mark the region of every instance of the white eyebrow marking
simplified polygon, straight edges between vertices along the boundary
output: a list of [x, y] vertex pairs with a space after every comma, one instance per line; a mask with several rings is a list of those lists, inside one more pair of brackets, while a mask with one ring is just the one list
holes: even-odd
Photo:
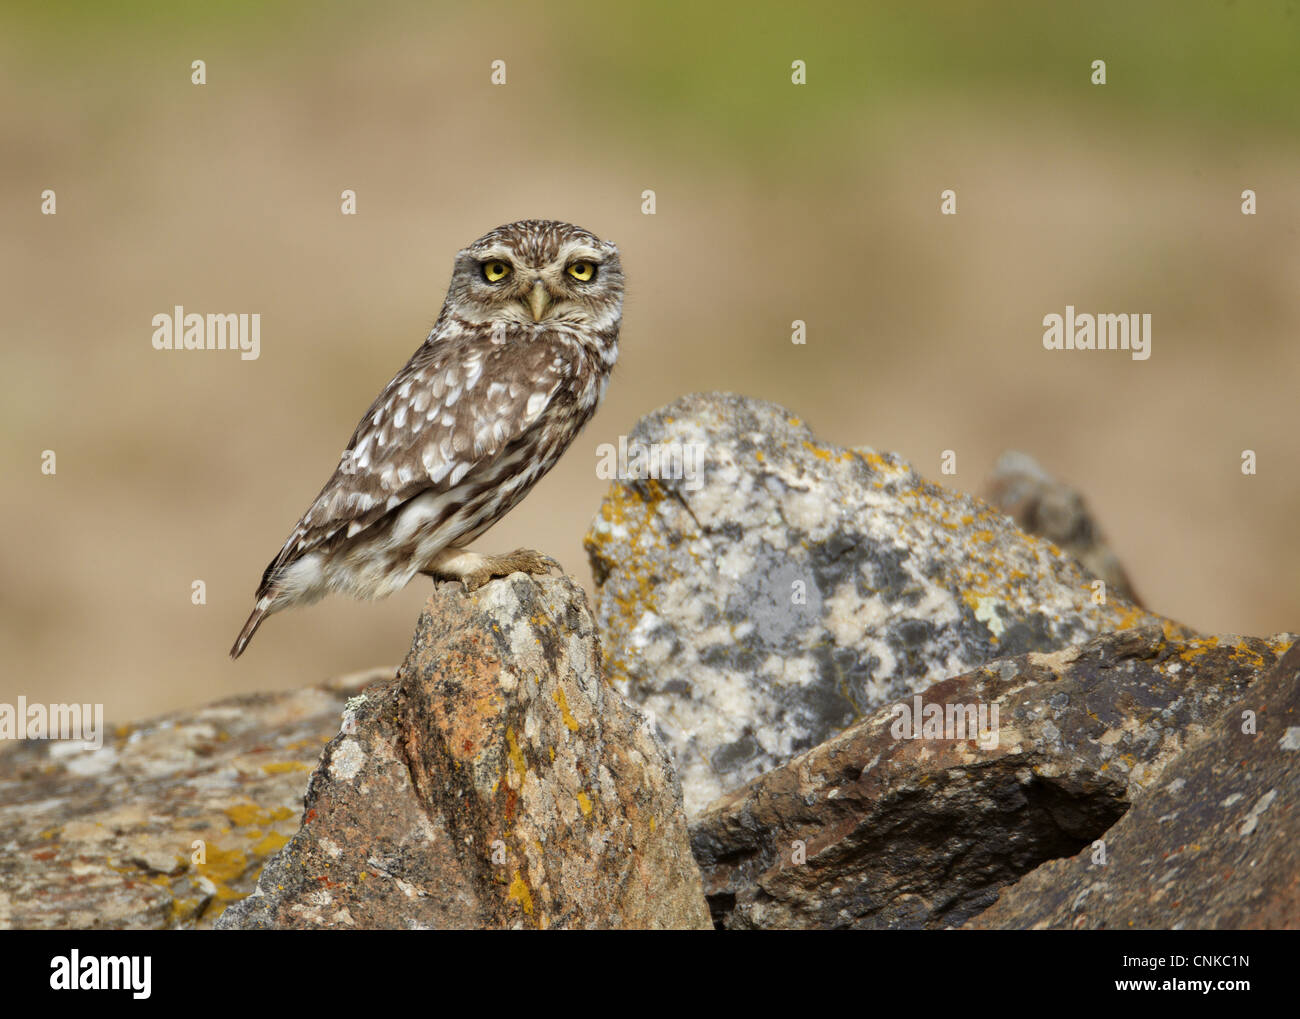
[[470, 252], [471, 256], [479, 262], [498, 260], [514, 265], [514, 254], [509, 248], [499, 245], [494, 246], [475, 252]]

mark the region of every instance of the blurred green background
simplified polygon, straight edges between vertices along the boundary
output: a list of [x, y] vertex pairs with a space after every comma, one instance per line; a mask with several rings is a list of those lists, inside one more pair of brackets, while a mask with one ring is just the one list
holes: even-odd
[[[629, 280], [622, 359], [604, 408], [559, 466], [479, 547], [543, 547], [590, 585], [580, 541], [606, 487], [595, 475], [596, 446], [630, 430], [637, 417], [687, 391], [725, 389], [785, 403], [831, 441], [899, 451], [929, 477], [978, 493], [999, 451], [1021, 447], [1085, 493], [1149, 607], [1210, 632], [1300, 630], [1299, 546], [1300, 464], [1300, 13], [1292, 3], [686, 4], [15, 4], [0, 9], [0, 266], [4, 501], [0, 506], [0, 700], [99, 701], [119, 721], [240, 691], [288, 687], [403, 658], [427, 582], [382, 603], [327, 602], [272, 618], [237, 665], [225, 658], [263, 568], [328, 474], [362, 410], [422, 340], [440, 307], [454, 251], [495, 225], [523, 217], [567, 218], [619, 243]], [[151, 318], [178, 303], [193, 311], [261, 313], [262, 357], [153, 351]], [[1042, 350], [1042, 317], [1065, 308], [1153, 314], [1153, 356]], [[939, 455], [956, 449], [959, 475], [938, 478]], [[942, 189], [957, 190], [958, 216], [937, 214]], [[357, 190], [359, 216], [339, 215], [342, 189]], [[1258, 191], [1259, 215], [1240, 215], [1242, 189]], [[1259, 475], [1240, 475], [1244, 448], [1258, 451]], [[42, 189], [56, 189], [58, 215], [40, 215]], [[790, 344], [791, 320], [808, 321], [808, 344]], [[43, 449], [58, 453], [57, 476], [39, 473]], [[808, 85], [790, 84], [792, 60], [806, 60]], [[1090, 85], [1092, 60], [1106, 60], [1108, 84]], [[490, 84], [491, 61], [506, 60], [508, 84]], [[640, 214], [644, 188], [657, 191], [657, 215]], [[194, 59], [206, 60], [207, 85], [190, 84]], [[193, 580], [206, 582], [207, 604], [190, 604]]]

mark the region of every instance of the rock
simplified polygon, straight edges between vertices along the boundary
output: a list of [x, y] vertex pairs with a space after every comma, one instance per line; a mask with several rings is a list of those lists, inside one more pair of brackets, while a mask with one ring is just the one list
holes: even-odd
[[639, 421], [629, 439], [629, 469], [637, 445], [679, 455], [660, 457], [669, 469], [696, 466], [682, 451], [702, 450], [702, 470], [613, 483], [585, 541], [598, 586], [597, 607], [608, 675], [617, 689], [653, 712], [676, 757], [689, 812], [817, 745], [873, 710], [998, 657], [1066, 648], [1104, 632], [1164, 622], [1119, 599], [1096, 605], [1091, 582], [1056, 546], [1021, 531], [1001, 512], [969, 496], [926, 482], [896, 455], [835, 447], [817, 439], [801, 420], [777, 405], [726, 394], [699, 394], [683, 398]]
[[427, 603], [408, 656], [395, 681], [350, 706], [342, 730], [329, 744], [308, 786], [302, 827], [265, 868], [254, 894], [224, 913], [219, 928], [406, 928], [457, 927], [708, 928], [712, 925], [690, 849], [680, 790], [666, 751], [642, 716], [604, 683], [593, 617], [581, 589], [567, 578], [532, 578], [517, 574], [467, 594], [454, 584], [441, 584]]
[[[1079, 649], [1016, 655], [936, 684], [920, 695], [923, 704], [982, 707], [996, 740], [908, 738], [900, 716], [889, 707], [720, 800], [692, 822], [692, 840], [716, 923], [727, 928], [931, 928], [960, 924], [992, 904], [999, 891], [1048, 859], [1072, 855], [1103, 836], [1132, 804], [1168, 782], [1165, 767], [1230, 704], [1263, 702], [1251, 683], [1268, 670], [1294, 637], [1179, 639], [1157, 625], [1101, 636]], [[1262, 767], [1240, 810], [1244, 813], [1272, 788], [1295, 790], [1295, 782]], [[1294, 806], [1293, 797], [1264, 819], [1277, 826]], [[1220, 765], [1227, 771], [1242, 753], [1226, 750]], [[1280, 768], [1291, 755], [1276, 751], [1273, 759]], [[1188, 781], [1180, 805], [1198, 788]], [[1166, 900], [1166, 917], [1182, 915]], [[1279, 735], [1270, 713], [1270, 741]]]
[[[1300, 646], [1297, 642], [1264, 678], [1241, 693], [1224, 699], [1228, 706], [1200, 739], [1193, 742], [1160, 773], [1158, 783], [1104, 836], [1105, 864], [1090, 846], [1071, 859], [1052, 860], [1004, 891], [996, 903], [967, 926], [982, 928], [1109, 928], [1300, 929], [1300, 683]], [[1243, 732], [1243, 712], [1254, 712], [1256, 732]]]
[[1140, 604], [1131, 582], [1078, 492], [1053, 478], [1028, 454], [1007, 450], [999, 459], [988, 485], [988, 498], [991, 503], [1008, 514], [1025, 531], [1046, 538], [1074, 558], [1089, 576], [1104, 580], [1110, 593], [1135, 604]]
[[32, 740], [0, 743], [0, 923], [5, 928], [209, 928], [226, 905], [250, 893], [263, 862], [295, 832], [307, 778], [325, 743], [335, 734], [346, 698], [379, 676], [392, 676], [392, 669], [346, 677], [329, 685], [282, 693], [231, 698], [197, 710], [177, 712], [140, 725], [109, 727], [101, 749], [79, 743]]

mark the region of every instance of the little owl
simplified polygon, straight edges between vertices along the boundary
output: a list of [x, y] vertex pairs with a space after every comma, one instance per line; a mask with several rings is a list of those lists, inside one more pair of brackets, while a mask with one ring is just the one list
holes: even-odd
[[504, 555], [480, 555], [464, 547], [509, 511], [557, 461], [597, 409], [617, 357], [624, 280], [616, 247], [581, 228], [562, 222], [529, 220], [498, 227], [457, 254], [444, 307], [426, 340], [365, 412], [333, 474], [263, 574], [253, 609], [230, 653], [237, 659], [267, 615], [293, 605], [310, 604], [332, 591], [360, 598], [380, 598], [403, 588], [418, 573], [461, 581], [469, 590], [518, 570], [541, 575], [557, 564], [547, 556], [524, 548]]

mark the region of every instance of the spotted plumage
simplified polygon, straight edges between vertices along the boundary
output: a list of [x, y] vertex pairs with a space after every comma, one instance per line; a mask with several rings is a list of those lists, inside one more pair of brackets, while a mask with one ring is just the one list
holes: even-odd
[[511, 509], [556, 462], [596, 410], [617, 357], [623, 283], [617, 248], [578, 227], [561, 222], [529, 220], [498, 227], [457, 254], [445, 304], [427, 339], [375, 400], [357, 426], [336, 470], [264, 572], [253, 611], [230, 652], [238, 658], [265, 616], [292, 605], [309, 604], [332, 592], [373, 599], [401, 589], [419, 573], [460, 580], [469, 588], [514, 571], [545, 572], [554, 561], [529, 549], [485, 557], [464, 547]]

